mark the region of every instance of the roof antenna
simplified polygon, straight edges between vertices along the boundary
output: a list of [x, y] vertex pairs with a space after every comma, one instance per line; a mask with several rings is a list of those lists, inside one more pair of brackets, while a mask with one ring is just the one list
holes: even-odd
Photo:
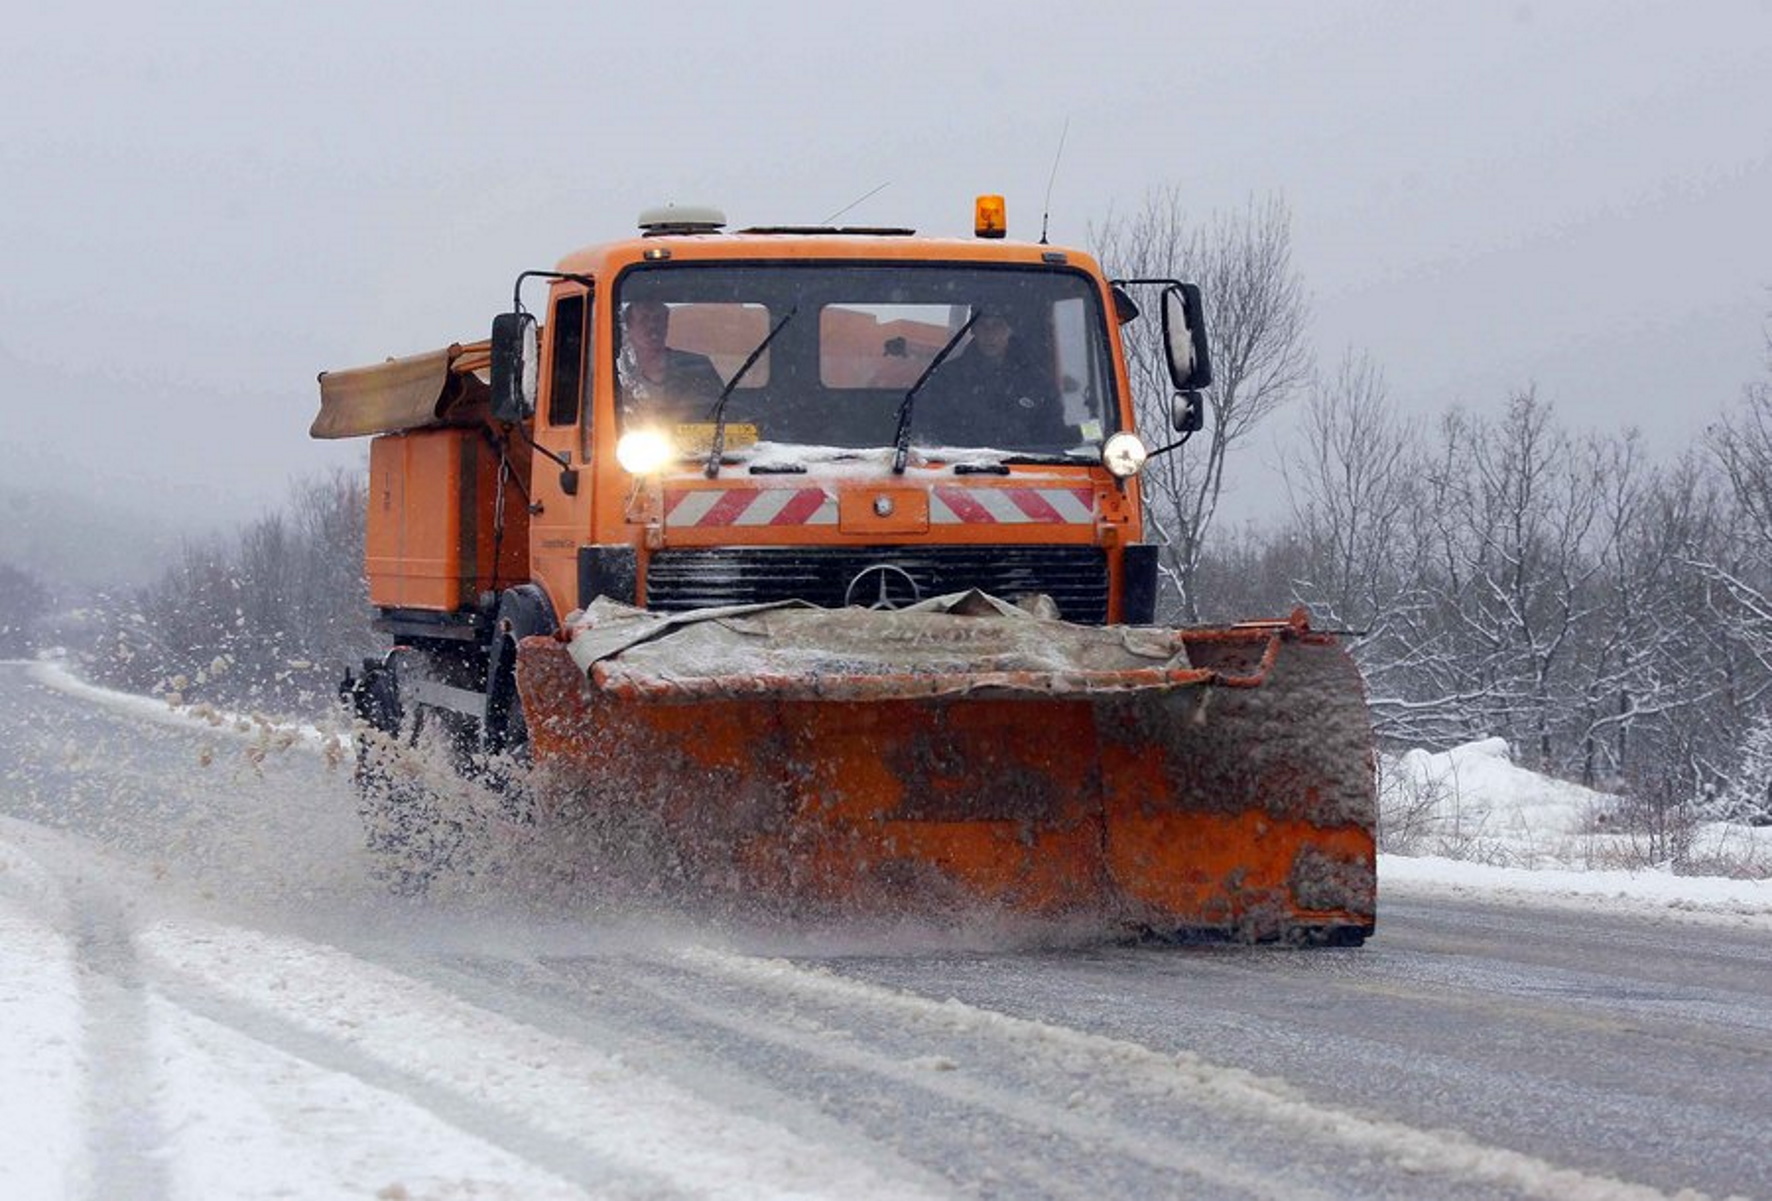
[[1067, 115], [1062, 129], [1058, 148], [1049, 180], [1043, 208], [1041, 232], [1039, 244], [1044, 245], [1048, 244], [1048, 230], [1051, 194], [1068, 132], [1069, 119]]
[[838, 218], [864, 202], [888, 186], [890, 181], [882, 183], [847, 205], [828, 216], [817, 224], [821, 225], [829, 225]]

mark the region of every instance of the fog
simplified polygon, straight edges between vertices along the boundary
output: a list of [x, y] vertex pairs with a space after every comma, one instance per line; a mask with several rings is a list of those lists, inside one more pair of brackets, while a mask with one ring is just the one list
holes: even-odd
[[[1327, 368], [1350, 346], [1375, 358], [1403, 410], [1428, 416], [1456, 403], [1490, 409], [1529, 384], [1577, 429], [1640, 425], [1657, 453], [1678, 453], [1765, 365], [1772, 279], [1772, 8], [1763, 2], [1511, 4], [1449, 13], [1405, 3], [1234, 6], [904, 3], [891, 5], [330, 5], [285, 10], [217, 3], [36, 5], [13, 16], [0, 97], [0, 364], [5, 435], [0, 487], [56, 490], [166, 526], [226, 525], [277, 503], [289, 478], [360, 460], [362, 446], [309, 441], [317, 372], [482, 336], [520, 269], [550, 266], [570, 248], [628, 234], [640, 209], [665, 201], [718, 204], [738, 224], [843, 221], [966, 234], [975, 193], [1005, 193], [1012, 237], [1038, 237], [1050, 187], [1050, 239], [1087, 246], [1105, 217], [1173, 184], [1196, 221], [1274, 195], [1291, 207], [1295, 265], [1311, 296], [1314, 347]], [[1283, 413], [1233, 466], [1233, 515], [1277, 516]]]

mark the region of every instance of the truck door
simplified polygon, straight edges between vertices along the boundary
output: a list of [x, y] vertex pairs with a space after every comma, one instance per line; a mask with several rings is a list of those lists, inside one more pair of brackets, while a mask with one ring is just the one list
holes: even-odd
[[534, 456], [530, 501], [537, 507], [530, 522], [532, 573], [561, 612], [577, 605], [577, 549], [590, 530], [593, 476], [590, 469], [589, 388], [591, 294], [583, 290], [555, 292], [545, 324], [542, 342], [543, 377], [535, 420], [535, 441], [545, 453]]

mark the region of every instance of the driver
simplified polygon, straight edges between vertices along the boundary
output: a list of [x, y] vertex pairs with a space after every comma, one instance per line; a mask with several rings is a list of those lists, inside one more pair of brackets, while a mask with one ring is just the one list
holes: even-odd
[[983, 306], [971, 329], [971, 340], [966, 350], [936, 375], [941, 397], [939, 409], [931, 405], [928, 433], [954, 445], [1017, 448], [1054, 448], [1074, 445], [1077, 431], [1065, 422], [1058, 395], [1050, 377], [1017, 341], [1008, 313], [998, 306]]
[[660, 301], [638, 301], [625, 304], [622, 313], [623, 341], [618, 363], [625, 413], [675, 424], [706, 420], [725, 384], [707, 356], [668, 346], [670, 308]]

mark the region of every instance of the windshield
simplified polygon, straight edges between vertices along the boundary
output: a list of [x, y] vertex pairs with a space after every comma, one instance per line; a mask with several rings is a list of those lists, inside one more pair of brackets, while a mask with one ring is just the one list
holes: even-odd
[[[645, 427], [668, 432], [683, 455], [707, 454], [717, 405], [728, 457], [743, 457], [760, 446], [850, 450], [893, 447], [901, 411], [908, 409], [909, 443], [926, 451], [996, 452], [1002, 456], [1060, 456], [1098, 444], [1114, 427], [1105, 327], [1091, 278], [1066, 268], [824, 263], [782, 265], [675, 264], [634, 268], [619, 281], [615, 372], [623, 430]], [[741, 376], [740, 369], [768, 338], [768, 344]]]

